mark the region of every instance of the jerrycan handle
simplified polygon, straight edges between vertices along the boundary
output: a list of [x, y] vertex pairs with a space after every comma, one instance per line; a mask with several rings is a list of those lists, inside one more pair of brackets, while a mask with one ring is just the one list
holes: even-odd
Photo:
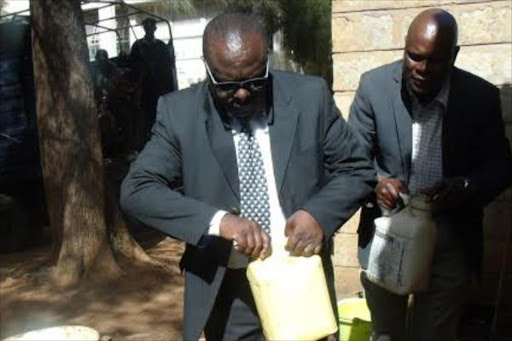
[[402, 203], [402, 208], [408, 207], [411, 201], [411, 195], [407, 193], [400, 192], [398, 193], [401, 199]]
[[431, 203], [427, 198], [426, 196], [422, 195], [418, 195], [413, 197], [410, 201], [410, 207], [418, 211], [431, 212], [432, 208], [432, 204]]
[[[408, 206], [410, 202], [411, 198], [410, 194], [401, 192], [398, 192], [399, 198], [396, 205], [392, 210], [388, 210], [383, 207], [380, 207], [382, 212], [383, 217], [388, 217], [392, 216]], [[391, 189], [394, 191], [393, 187]]]

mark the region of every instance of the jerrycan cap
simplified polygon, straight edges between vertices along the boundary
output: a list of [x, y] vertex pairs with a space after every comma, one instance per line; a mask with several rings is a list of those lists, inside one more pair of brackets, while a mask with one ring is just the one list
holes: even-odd
[[409, 205], [411, 208], [422, 211], [431, 211], [432, 207], [431, 203], [427, 201], [426, 197], [422, 195], [418, 195], [420, 196], [415, 196], [411, 198]]

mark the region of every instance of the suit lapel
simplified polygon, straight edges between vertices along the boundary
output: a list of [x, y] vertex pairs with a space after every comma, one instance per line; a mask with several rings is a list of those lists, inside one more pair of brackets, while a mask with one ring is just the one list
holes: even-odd
[[393, 109], [397, 135], [398, 143], [398, 147], [400, 151], [402, 166], [404, 173], [405, 181], [408, 182], [410, 174], [412, 147], [412, 119], [406, 104], [407, 100], [403, 93], [404, 90], [402, 86], [402, 63], [396, 63], [394, 73], [393, 103]]
[[283, 88], [278, 83], [274, 76], [273, 91], [273, 124], [269, 125], [269, 129], [272, 157], [276, 182], [277, 192], [279, 193], [281, 189], [288, 164], [295, 136], [298, 120], [299, 112], [292, 103], [291, 96], [282, 93]]
[[[225, 128], [221, 118], [214, 106], [210, 95], [205, 96], [209, 99], [205, 103], [210, 109], [205, 111], [210, 113], [206, 118], [205, 126], [211, 149], [218, 163], [221, 168], [230, 187], [237, 199], [240, 200], [239, 191], [238, 169], [237, 166], [236, 155], [233, 137], [231, 130]], [[204, 90], [208, 91], [207, 88]]]
[[461, 121], [457, 117], [457, 113], [463, 112], [462, 106], [462, 102], [456, 99], [464, 98], [462, 94], [459, 94], [459, 86], [457, 69], [454, 69], [451, 76], [450, 85], [450, 91], [448, 99], [448, 103], [446, 111], [443, 116], [442, 139], [442, 143], [443, 177], [450, 173], [446, 171], [450, 169], [450, 161], [454, 159], [452, 156], [452, 148], [455, 144], [453, 140], [455, 136], [453, 132], [457, 131], [457, 125], [459, 125]]
[[[278, 194], [282, 187], [291, 152], [295, 137], [298, 120], [299, 112], [292, 102], [291, 96], [287, 95], [281, 93], [282, 87], [277, 80], [273, 76], [273, 104], [271, 116], [272, 120], [269, 120], [269, 130], [272, 158]], [[206, 113], [210, 112], [212, 114], [206, 116], [206, 130], [212, 151], [220, 166], [228, 183], [237, 199], [240, 201], [238, 173], [235, 148], [231, 131], [225, 129], [222, 121], [213, 104], [211, 96], [207, 95], [208, 100], [204, 103], [211, 109], [205, 110]], [[206, 85], [204, 90], [208, 92]]]

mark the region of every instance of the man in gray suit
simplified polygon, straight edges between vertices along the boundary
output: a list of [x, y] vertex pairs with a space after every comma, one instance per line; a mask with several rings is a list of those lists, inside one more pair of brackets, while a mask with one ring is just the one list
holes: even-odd
[[367, 266], [369, 244], [374, 232], [373, 220], [381, 215], [381, 208], [394, 211], [400, 203], [399, 193], [422, 194], [433, 203], [437, 232], [437, 237], [430, 286], [426, 292], [415, 294], [411, 312], [409, 330], [406, 326], [407, 296], [396, 295], [371, 283], [362, 275], [362, 280], [372, 317], [374, 340], [405, 340], [408, 332], [411, 340], [455, 340], [458, 319], [466, 288], [472, 273], [478, 273], [481, 264], [483, 207], [512, 182], [512, 165], [510, 147], [505, 137], [498, 89], [481, 78], [454, 67], [455, 59], [459, 49], [457, 45], [457, 25], [454, 18], [447, 12], [439, 9], [429, 9], [419, 14], [413, 21], [407, 33], [403, 60], [369, 71], [362, 76], [350, 113], [348, 124], [358, 132], [368, 157], [373, 159], [379, 181], [369, 202], [363, 207], [359, 229], [360, 261], [363, 268]]
[[266, 33], [258, 19], [248, 15], [233, 13], [217, 16], [206, 27], [203, 40], [203, 50], [208, 79], [194, 87], [160, 97], [152, 138], [134, 163], [122, 186], [121, 205], [126, 213], [140, 222], [186, 242], [186, 250], [180, 263], [185, 275], [184, 339], [198, 339], [203, 329], [208, 340], [256, 340], [264, 338], [245, 273], [249, 258], [265, 258], [272, 253], [288, 251], [297, 256], [322, 255], [331, 296], [334, 303], [333, 271], [329, 253], [331, 237], [363, 202], [375, 184], [375, 173], [369, 161], [363, 154], [357, 139], [350, 131], [340, 114], [324, 81], [319, 78], [269, 70]]

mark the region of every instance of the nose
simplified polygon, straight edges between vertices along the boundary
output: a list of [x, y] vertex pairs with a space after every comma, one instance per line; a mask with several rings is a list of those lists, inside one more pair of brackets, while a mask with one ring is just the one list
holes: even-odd
[[430, 64], [428, 60], [427, 59], [423, 59], [418, 65], [418, 68], [417, 68], [420, 73], [428, 73], [428, 72], [430, 68]]
[[234, 94], [233, 97], [238, 101], [242, 103], [247, 101], [250, 98], [251, 94], [247, 89], [243, 88], [239, 88]]

